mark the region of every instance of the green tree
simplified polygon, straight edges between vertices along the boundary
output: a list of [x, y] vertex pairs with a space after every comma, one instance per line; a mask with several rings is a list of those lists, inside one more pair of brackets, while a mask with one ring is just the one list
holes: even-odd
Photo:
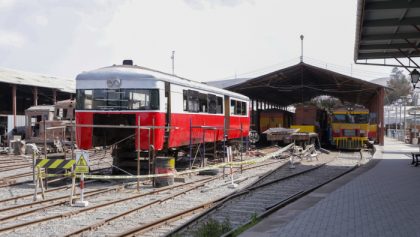
[[403, 73], [401, 69], [400, 71], [397, 67], [394, 67], [391, 72], [390, 76], [390, 80], [387, 83], [387, 87], [391, 88], [391, 90], [386, 90], [386, 94], [385, 103], [388, 104], [392, 104], [402, 96], [406, 96], [411, 93], [412, 89], [410, 82], [407, 78]]
[[311, 103], [315, 105], [319, 108], [326, 110], [326, 111], [331, 112], [333, 108], [340, 106], [342, 106], [342, 105], [341, 101], [337, 98], [325, 95], [321, 96], [319, 96], [312, 99], [311, 102]]

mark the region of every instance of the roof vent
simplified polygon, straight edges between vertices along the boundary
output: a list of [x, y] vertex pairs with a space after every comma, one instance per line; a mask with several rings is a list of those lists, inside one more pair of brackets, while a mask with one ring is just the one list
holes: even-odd
[[127, 60], [123, 60], [123, 65], [129, 65], [133, 66], [133, 60], [129, 59], [125, 59]]

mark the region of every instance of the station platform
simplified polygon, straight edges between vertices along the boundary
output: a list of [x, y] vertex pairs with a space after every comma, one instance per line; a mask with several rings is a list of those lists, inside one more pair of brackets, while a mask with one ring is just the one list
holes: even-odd
[[367, 236], [393, 236], [420, 236], [420, 167], [411, 166], [411, 158], [405, 154], [412, 152], [419, 152], [419, 146], [407, 144], [385, 137], [385, 145], [377, 147], [383, 152], [375, 156], [369, 163], [315, 191], [301, 199], [272, 214], [250, 229], [240, 235], [241, 237], [262, 236], [323, 236]]

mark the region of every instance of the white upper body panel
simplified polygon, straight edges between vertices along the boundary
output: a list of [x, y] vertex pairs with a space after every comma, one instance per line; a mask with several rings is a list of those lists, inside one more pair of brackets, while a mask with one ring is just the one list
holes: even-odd
[[186, 89], [194, 89], [218, 95], [225, 95], [245, 101], [249, 101], [249, 98], [243, 95], [226, 90], [204, 84], [199, 82], [193, 81], [150, 69], [137, 66], [131, 66], [120, 65], [116, 66], [112, 66], [86, 72], [79, 74], [76, 79], [76, 89], [88, 89], [111, 88], [114, 86], [118, 86], [118, 88], [153, 88], [164, 89], [164, 82], [186, 87]]

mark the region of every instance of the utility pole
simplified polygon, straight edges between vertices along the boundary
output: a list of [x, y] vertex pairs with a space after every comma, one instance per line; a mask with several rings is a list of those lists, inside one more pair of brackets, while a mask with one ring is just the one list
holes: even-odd
[[303, 43], [304, 35], [300, 35], [301, 43], [301, 52], [300, 61], [302, 64], [303, 60]]
[[175, 59], [175, 51], [172, 51], [172, 57], [171, 55], [172, 65], [172, 75], [176, 75], [174, 73], [175, 67], [174, 63]]

